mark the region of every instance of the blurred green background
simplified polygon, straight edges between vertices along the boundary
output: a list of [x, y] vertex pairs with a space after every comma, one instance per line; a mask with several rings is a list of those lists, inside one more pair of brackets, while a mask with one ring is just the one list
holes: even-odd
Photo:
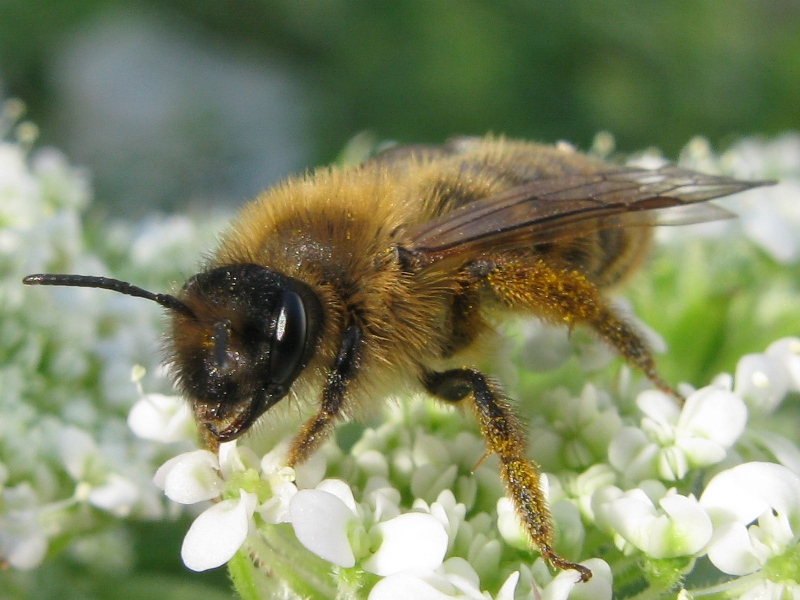
[[[376, 139], [435, 143], [453, 135], [491, 132], [548, 142], [567, 140], [585, 149], [600, 129], [612, 132], [622, 153], [656, 145], [672, 158], [693, 135], [706, 135], [718, 149], [747, 134], [769, 136], [800, 127], [800, 0], [587, 1], [484, 0], [480, 1], [254, 0], [67, 0], [0, 0], [0, 96], [21, 98], [41, 130], [41, 141], [62, 148], [72, 161], [90, 168], [96, 197], [93, 215], [137, 218], [152, 210], [193, 210], [225, 202], [236, 206], [286, 174], [333, 160], [354, 134], [369, 130]], [[0, 598], [20, 598], [11, 582], [17, 576], [50, 598], [95, 598], [132, 597], [130, 590], [145, 590], [140, 597], [228, 597], [225, 573], [218, 571], [201, 576], [187, 573], [179, 561], [179, 541], [188, 524], [185, 520], [176, 524], [138, 524], [130, 532], [138, 549], [136, 585], [115, 573], [105, 577], [84, 573], [75, 564], [51, 561], [32, 575], [6, 574]], [[172, 577], [183, 578], [185, 588], [173, 585]]]
[[747, 134], [769, 135], [800, 127], [800, 2], [795, 0], [662, 1], [628, 0], [615, 2], [507, 0], [463, 2], [435, 0], [355, 1], [240, 0], [140, 0], [136, 2], [85, 0], [1, 0], [0, 5], [0, 77], [4, 94], [24, 99], [46, 142], [55, 144], [92, 171], [100, 209], [135, 217], [156, 206], [173, 209], [228, 200], [238, 204], [285, 174], [332, 160], [351, 136], [367, 129], [379, 139], [434, 142], [456, 134], [498, 133], [550, 142], [566, 139], [585, 149], [598, 129], [612, 132], [622, 153], [656, 145], [672, 157], [694, 134], [706, 135], [717, 148]]

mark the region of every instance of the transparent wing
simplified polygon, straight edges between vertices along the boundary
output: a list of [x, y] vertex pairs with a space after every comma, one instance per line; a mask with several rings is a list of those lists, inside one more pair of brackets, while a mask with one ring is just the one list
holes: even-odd
[[462, 206], [438, 218], [409, 230], [411, 242], [406, 249], [426, 263], [461, 254], [469, 254], [490, 249], [522, 247], [580, 236], [599, 229], [614, 227], [696, 223], [733, 217], [733, 213], [712, 204], [700, 204], [710, 199], [728, 195], [772, 182], [748, 182], [722, 176], [708, 175], [669, 165], [656, 170], [623, 168], [603, 173], [568, 175], [537, 180]]

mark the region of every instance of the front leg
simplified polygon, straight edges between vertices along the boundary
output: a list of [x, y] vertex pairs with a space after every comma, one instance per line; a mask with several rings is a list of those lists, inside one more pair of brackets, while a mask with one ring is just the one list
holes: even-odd
[[477, 370], [463, 368], [439, 372], [427, 372], [422, 377], [422, 383], [431, 394], [450, 402], [459, 402], [471, 395], [479, 425], [487, 446], [487, 453], [497, 453], [500, 459], [500, 475], [530, 540], [538, 547], [543, 557], [556, 568], [576, 570], [583, 582], [588, 581], [593, 574], [587, 567], [564, 559], [553, 548], [553, 534], [552, 521], [545, 497], [540, 486], [540, 477], [536, 465], [525, 457], [526, 439], [519, 421], [501, 392], [499, 386]]
[[360, 369], [362, 331], [358, 326], [352, 325], [345, 329], [337, 357], [329, 374], [323, 391], [321, 405], [316, 415], [309, 419], [293, 439], [288, 455], [288, 465], [293, 467], [305, 461], [319, 448], [333, 430], [336, 421], [341, 415], [348, 383]]

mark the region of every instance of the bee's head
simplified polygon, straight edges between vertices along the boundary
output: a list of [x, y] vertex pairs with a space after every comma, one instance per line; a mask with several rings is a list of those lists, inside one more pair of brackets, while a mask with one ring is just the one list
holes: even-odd
[[177, 296], [154, 294], [125, 282], [106, 278], [71, 275], [31, 275], [24, 279], [25, 284], [56, 285], [103, 288], [153, 300], [170, 310], [172, 317], [172, 330], [169, 341], [170, 358], [179, 386], [192, 403], [198, 424], [218, 442], [230, 441], [245, 433], [262, 414], [286, 395], [292, 384], [312, 357], [322, 324], [322, 309], [316, 294], [304, 283], [267, 268], [253, 264], [236, 264], [216, 268], [191, 277]]
[[311, 358], [318, 336], [322, 314], [319, 302], [313, 291], [300, 281], [255, 264], [239, 264], [220, 267], [197, 275], [187, 281], [178, 298], [191, 312], [174, 311], [170, 344], [171, 358], [179, 385], [193, 403], [197, 419], [218, 441], [228, 441], [244, 433], [258, 417], [287, 394], [292, 384]]

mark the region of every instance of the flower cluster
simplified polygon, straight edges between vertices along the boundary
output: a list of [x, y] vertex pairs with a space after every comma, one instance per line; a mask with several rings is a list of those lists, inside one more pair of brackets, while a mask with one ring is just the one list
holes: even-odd
[[[683, 407], [614, 361], [613, 355], [588, 335], [525, 325], [512, 334], [501, 376], [529, 422], [530, 454], [544, 471], [559, 553], [592, 568], [594, 578], [582, 585], [573, 571], [553, 573], [528, 542], [498, 478], [495, 457], [482, 460], [485, 447], [468, 416], [425, 398], [401, 398], [372, 426], [352, 425], [296, 470], [284, 465], [291, 430], [270, 426], [271, 442], [252, 436], [221, 446], [218, 454], [196, 449], [194, 425], [185, 400], [170, 394], [156, 355], [159, 307], [118, 295], [75, 289], [32, 290], [19, 285], [27, 273], [61, 271], [110, 274], [160, 291], [191, 273], [222, 219], [154, 218], [140, 224], [117, 222], [95, 232], [80, 223], [90, 195], [86, 175], [53, 150], [32, 151], [29, 125], [16, 126], [18, 104], [6, 103], [0, 122], [0, 440], [0, 562], [18, 574], [64, 556], [92, 567], [116, 562], [132, 569], [135, 549], [114, 528], [128, 519], [172, 519], [184, 504], [195, 517], [180, 551], [186, 567], [199, 571], [226, 565], [241, 597], [289, 597], [546, 599], [631, 597], [783, 598], [800, 596], [800, 455], [797, 410], [800, 376], [800, 302], [794, 293], [800, 249], [800, 135], [786, 136], [770, 143], [747, 139], [718, 156], [700, 139], [690, 142], [680, 160], [685, 166], [747, 178], [780, 179], [782, 184], [753, 190], [725, 202], [743, 215], [738, 221], [704, 224], [685, 234], [665, 227], [649, 275], [632, 288], [627, 314], [663, 335], [647, 334], [654, 348], [669, 349], [662, 366], [669, 381], [692, 380], [702, 388], [682, 384]], [[35, 591], [36, 575], [14, 584]], [[634, 158], [651, 164], [661, 159], [648, 155]]]
[[[549, 475], [551, 506], [560, 531], [559, 546], [577, 554], [596, 555], [585, 563], [596, 572], [590, 584], [576, 584], [575, 573], [561, 572], [554, 579], [540, 561], [527, 562], [528, 542], [489, 464], [470, 472], [483, 453], [482, 440], [475, 434], [451, 429], [462, 416], [418, 398], [392, 410], [380, 428], [366, 429], [347, 455], [332, 443], [296, 471], [283, 466], [288, 440], [261, 458], [237, 443], [223, 444], [218, 456], [200, 449], [167, 461], [155, 478], [171, 499], [185, 504], [220, 499], [198, 517], [185, 538], [182, 555], [187, 566], [197, 570], [212, 568], [231, 560], [240, 547], [279, 574], [283, 565], [294, 579], [309, 564], [311, 572], [320, 565], [308, 560], [280, 561], [281, 556], [302, 554], [303, 548], [327, 562], [340, 579], [338, 592], [371, 589], [369, 599], [401, 597], [402, 590], [413, 589], [426, 598], [489, 598], [512, 598], [611, 597], [613, 564], [634, 555], [667, 578], [667, 590], [679, 584], [704, 555], [722, 574], [752, 577], [728, 580], [722, 587], [732, 597], [755, 597], [776, 585], [797, 592], [795, 572], [800, 551], [800, 476], [764, 446], [758, 451], [747, 440], [748, 404], [736, 391], [763, 374], [747, 367], [755, 362], [773, 373], [778, 386], [787, 381], [800, 358], [800, 338], [788, 338], [774, 343], [765, 353], [741, 358], [736, 378], [721, 376], [712, 385], [690, 392], [682, 409], [664, 393], [648, 390], [636, 394], [638, 421], [622, 426], [623, 415], [608, 418], [609, 409], [589, 385], [578, 398], [561, 398], [564, 413], [580, 406], [579, 425], [564, 433], [580, 448], [598, 447], [597, 430], [603, 430], [607, 460], [592, 459], [591, 467]], [[587, 542], [587, 529], [599, 532], [615, 545], [619, 554], [602, 549], [601, 541]], [[798, 448], [786, 440], [774, 444], [792, 461]], [[276, 536], [277, 524], [290, 524], [295, 536]], [[579, 453], [565, 452], [563, 461], [580, 465]], [[319, 580], [319, 573], [309, 572], [301, 581]], [[782, 393], [800, 392], [796, 381]], [[556, 432], [548, 440], [562, 449]], [[279, 539], [282, 548], [269, 547]]]
[[[296, 470], [283, 466], [288, 440], [260, 458], [247, 447], [233, 442], [221, 445], [218, 455], [200, 449], [170, 459], [156, 474], [156, 482], [172, 500], [186, 504], [218, 500], [198, 516], [185, 537], [181, 556], [189, 569], [206, 570], [229, 562], [240, 548], [285, 580], [319, 581], [319, 563], [308, 559], [308, 551], [323, 560], [340, 578], [339, 589], [314, 588], [314, 595], [366, 591], [371, 600], [406, 597], [411, 589], [421, 598], [515, 598], [530, 592], [533, 580], [546, 598], [564, 598], [577, 584], [575, 573], [560, 573], [554, 578], [542, 563], [525, 560], [529, 550], [515, 515], [506, 510], [508, 524], [499, 530], [493, 524], [494, 505], [502, 494], [493, 471], [483, 468], [475, 476], [469, 472], [483, 454], [483, 442], [472, 432], [430, 434], [436, 420], [453, 418], [452, 412], [429, 405], [423, 398], [394, 409], [379, 429], [366, 430], [347, 456], [332, 443]], [[581, 585], [584, 597], [611, 598], [610, 569], [602, 560], [593, 559], [586, 562], [596, 573], [590, 584]], [[272, 547], [280, 524], [290, 525], [294, 536], [280, 538], [281, 548]], [[516, 548], [504, 549], [506, 535]], [[409, 505], [402, 498], [410, 492], [414, 499]], [[494, 588], [492, 596], [482, 586]]]
[[[68, 165], [63, 156], [54, 150], [42, 150], [29, 157], [29, 147], [35, 134], [30, 123], [16, 125], [17, 141], [7, 141], [21, 110], [19, 103], [10, 100], [3, 105], [0, 126], [0, 312], [0, 445], [0, 561], [17, 569], [32, 569], [40, 564], [48, 551], [50, 540], [71, 530], [93, 531], [103, 517], [77, 519], [83, 505], [119, 517], [135, 512], [152, 514], [162, 503], [154, 494], [145, 492], [149, 463], [123, 460], [124, 446], [135, 439], [125, 432], [124, 420], [105, 404], [108, 398], [100, 389], [118, 384], [111, 380], [131, 354], [121, 347], [116, 357], [100, 357], [92, 347], [103, 343], [121, 346], [120, 340], [98, 335], [98, 324], [113, 313], [113, 307], [94, 304], [95, 313], [79, 307], [79, 294], [62, 295], [68, 306], [60, 309], [43, 295], [28, 294], [21, 284], [22, 275], [50, 268], [102, 268], [95, 257], [83, 250], [80, 214], [90, 197], [86, 173]], [[99, 366], [103, 381], [96, 380], [94, 390], [87, 390], [85, 383], [96, 376]]]
[[[138, 388], [131, 380], [131, 365], [142, 364], [155, 376], [159, 371], [156, 347], [159, 327], [159, 309], [123, 296], [63, 288], [38, 290], [21, 285], [24, 275], [43, 272], [72, 272], [110, 275], [109, 263], [144, 243], [154, 257], [136, 261], [137, 253], [129, 252], [125, 268], [131, 279], [163, 285], [174, 278], [173, 268], [188, 270], [190, 264], [179, 251], [173, 254], [177, 263], [158, 260], [159, 253], [150, 234], [162, 222], [154, 222], [143, 228], [129, 224], [110, 225], [95, 236], [81, 224], [91, 198], [88, 173], [69, 164], [61, 152], [48, 148], [34, 150], [35, 126], [18, 120], [23, 108], [17, 100], [0, 104], [0, 414], [0, 565], [11, 567], [19, 593], [37, 597], [37, 567], [60, 547], [71, 561], [102, 571], [130, 569], [135, 559], [133, 548], [119, 524], [126, 519], [162, 519], [175, 512], [151, 482], [154, 470], [177, 449], [143, 442], [126, 426], [127, 414]], [[191, 224], [191, 239], [180, 240], [187, 253], [203, 246], [201, 230]], [[162, 237], [165, 246], [176, 238], [172, 235]], [[147, 383], [158, 386], [160, 380], [152, 375]]]

